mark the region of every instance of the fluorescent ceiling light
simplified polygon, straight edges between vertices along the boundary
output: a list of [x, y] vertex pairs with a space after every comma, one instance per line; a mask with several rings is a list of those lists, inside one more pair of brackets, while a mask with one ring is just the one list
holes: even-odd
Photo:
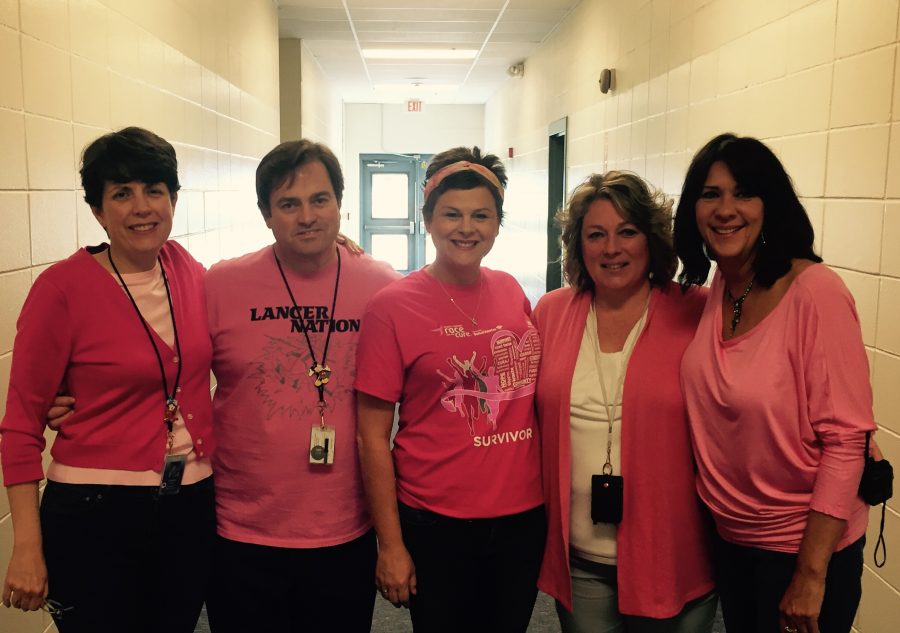
[[408, 83], [406, 84], [375, 84], [374, 89], [378, 91], [395, 91], [418, 92], [451, 92], [459, 89], [459, 85], [455, 84], [414, 84]]
[[423, 60], [427, 59], [436, 60], [459, 59], [474, 59], [479, 51], [472, 49], [410, 49], [362, 49], [362, 54], [365, 59], [410, 59]]

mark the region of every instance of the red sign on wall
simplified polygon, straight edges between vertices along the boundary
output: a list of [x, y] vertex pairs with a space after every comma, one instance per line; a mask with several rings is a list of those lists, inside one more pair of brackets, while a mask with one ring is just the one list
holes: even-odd
[[407, 112], [422, 112], [422, 101], [417, 99], [412, 99], [407, 101]]

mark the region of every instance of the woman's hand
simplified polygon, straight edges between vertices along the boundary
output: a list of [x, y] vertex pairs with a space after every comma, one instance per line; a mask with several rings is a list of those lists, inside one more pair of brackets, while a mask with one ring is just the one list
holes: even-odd
[[873, 438], [871, 441], [871, 455], [874, 461], [881, 461], [885, 458], [880, 448]]
[[47, 570], [40, 544], [36, 545], [14, 546], [3, 587], [2, 600], [5, 607], [19, 608], [24, 611], [33, 611], [42, 607], [48, 593]]
[[376, 568], [376, 583], [383, 597], [389, 601], [396, 607], [408, 607], [410, 596], [416, 594], [416, 577], [414, 564], [408, 552], [404, 546], [390, 548], [380, 548]]
[[819, 633], [818, 618], [821, 611], [825, 589], [825, 581], [831, 557], [846, 525], [846, 521], [810, 509], [807, 524], [799, 549], [793, 577], [779, 605], [779, 624], [781, 633]]
[[352, 255], [361, 255], [366, 251], [357, 243], [342, 233], [339, 232], [336, 239], [337, 243], [345, 246], [345, 247]]
[[397, 607], [409, 605], [410, 595], [416, 594], [416, 582], [415, 567], [403, 540], [398, 511], [395, 474], [390, 445], [390, 440], [395, 404], [358, 391], [357, 396], [357, 410], [358, 414], [357, 437], [364, 485], [379, 545], [375, 582], [382, 596]]
[[797, 569], [779, 605], [779, 622], [781, 630], [786, 633], [819, 633], [818, 620], [821, 609], [825, 591], [825, 579], [824, 575], [805, 573]]
[[6, 487], [14, 534], [14, 545], [3, 586], [2, 602], [5, 606], [30, 611], [39, 609], [43, 604], [48, 592], [47, 571], [43, 555], [42, 539], [39, 516], [38, 497], [38, 482], [34, 481], [10, 485]]

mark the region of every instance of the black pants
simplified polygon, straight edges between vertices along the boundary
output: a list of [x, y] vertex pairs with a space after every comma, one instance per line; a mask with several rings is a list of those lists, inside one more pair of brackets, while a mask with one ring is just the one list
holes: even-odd
[[410, 607], [413, 626], [416, 633], [460, 632], [471, 633], [525, 633], [530, 620], [537, 594], [536, 582], [542, 559], [546, 530], [546, 520], [543, 506], [518, 514], [489, 519], [464, 520], [451, 518], [399, 504], [400, 518], [404, 542], [415, 564], [417, 583], [417, 594], [411, 597]]
[[208, 608], [211, 630], [215, 633], [311, 633], [321, 632], [366, 633], [370, 631], [374, 608], [376, 547], [375, 532], [371, 530], [359, 538], [337, 546], [304, 549], [273, 547], [239, 542], [218, 537], [215, 550], [214, 577]]
[[[780, 632], [778, 606], [792, 578], [797, 560], [796, 555], [731, 544], [716, 536], [714, 550], [714, 562], [716, 577], [727, 633], [776, 633]], [[821, 633], [849, 633], [861, 596], [861, 580], [864, 537], [832, 555], [827, 572], [824, 598], [818, 622]]]
[[193, 633], [204, 601], [211, 567], [211, 554], [216, 530], [212, 477], [184, 487], [178, 495], [156, 498], [156, 487], [47, 483], [40, 509], [44, 552], [48, 569], [49, 597], [63, 609], [61, 617], [53, 617], [60, 633]]

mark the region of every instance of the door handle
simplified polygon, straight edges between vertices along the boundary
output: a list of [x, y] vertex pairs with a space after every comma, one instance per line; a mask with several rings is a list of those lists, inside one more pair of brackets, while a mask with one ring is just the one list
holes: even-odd
[[365, 224], [364, 229], [368, 231], [382, 231], [385, 229], [393, 229], [402, 228], [406, 229], [408, 233], [412, 235], [416, 233], [416, 223], [413, 221], [409, 221], [408, 226], [400, 225], [373, 225]]

